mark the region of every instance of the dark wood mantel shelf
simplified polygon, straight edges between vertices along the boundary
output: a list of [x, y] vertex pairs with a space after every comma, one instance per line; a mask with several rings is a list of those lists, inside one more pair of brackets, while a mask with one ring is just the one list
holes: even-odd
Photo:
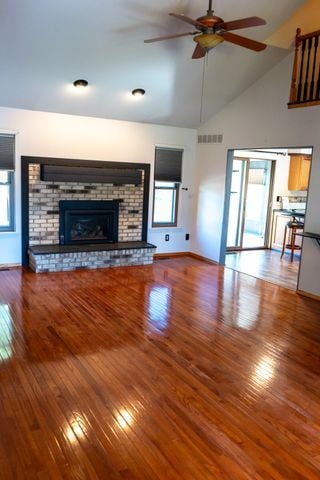
[[320, 247], [320, 233], [304, 232], [298, 233], [297, 231], [296, 235], [301, 236], [306, 238], [310, 238], [316, 240], [316, 241]]

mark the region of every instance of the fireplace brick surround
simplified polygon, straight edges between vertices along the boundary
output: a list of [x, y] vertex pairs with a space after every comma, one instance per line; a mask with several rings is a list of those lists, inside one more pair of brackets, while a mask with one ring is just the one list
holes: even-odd
[[66, 182], [59, 184], [55, 182], [46, 182], [40, 180], [40, 165], [29, 164], [29, 245], [53, 245], [59, 243], [59, 200], [111, 200], [120, 199], [119, 212], [119, 224], [118, 237], [119, 241], [137, 241], [142, 240], [143, 187], [143, 183], [140, 185], [114, 185], [94, 183], [90, 184], [71, 182]]
[[[28, 265], [34, 272], [49, 272], [66, 271], [84, 268], [102, 268], [133, 265], [147, 265], [153, 263], [153, 256], [156, 246], [146, 243], [148, 198], [149, 192], [149, 165], [108, 162], [84, 161], [30, 157], [22, 157], [21, 161], [22, 171], [22, 214], [23, 238], [22, 253], [24, 265]], [[106, 244], [69, 246], [60, 244], [59, 231], [59, 204], [60, 200], [75, 201], [102, 201], [116, 200], [119, 204], [118, 242]], [[41, 165], [72, 165], [77, 168], [82, 166], [93, 168], [99, 172], [98, 168], [119, 168], [128, 169], [133, 168], [141, 170], [141, 180], [140, 184], [102, 183], [93, 183], [62, 181], [43, 181], [41, 174]]]

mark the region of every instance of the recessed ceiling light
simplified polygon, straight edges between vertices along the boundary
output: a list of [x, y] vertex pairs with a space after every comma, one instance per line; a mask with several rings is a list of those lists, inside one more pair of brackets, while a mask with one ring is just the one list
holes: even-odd
[[143, 97], [145, 94], [146, 93], [144, 89], [140, 88], [136, 88], [138, 89], [135, 89], [131, 92], [134, 97]]
[[74, 87], [79, 88], [84, 88], [88, 86], [88, 81], [87, 81], [83, 79], [80, 79], [73, 82]]

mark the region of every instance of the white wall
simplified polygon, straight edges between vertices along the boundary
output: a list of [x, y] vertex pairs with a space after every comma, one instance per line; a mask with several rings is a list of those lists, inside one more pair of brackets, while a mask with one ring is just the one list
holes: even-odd
[[[183, 165], [183, 186], [189, 188], [188, 192], [182, 191], [180, 196], [179, 221], [178, 229], [170, 229], [170, 242], [164, 242], [165, 232], [149, 228], [148, 241], [158, 246], [158, 253], [169, 251], [187, 251], [191, 249], [190, 242], [185, 241], [185, 233], [191, 231], [191, 220], [193, 181], [193, 176], [195, 165], [196, 131], [188, 129], [155, 125], [151, 125], [94, 118], [4, 108], [0, 108], [0, 132], [16, 132], [16, 233], [0, 233], [0, 264], [16, 264], [21, 262], [21, 237], [20, 156], [39, 156], [112, 161], [151, 163], [151, 178], [153, 178], [153, 168], [154, 150], [156, 145], [162, 145], [174, 147], [180, 147], [184, 149]], [[152, 212], [152, 192], [151, 190], [149, 211]], [[149, 214], [149, 226], [151, 221]]]
[[[200, 129], [199, 134], [223, 134], [223, 145], [199, 145], [197, 154], [199, 172], [198, 181], [197, 230], [195, 244], [195, 252], [218, 262], [219, 258], [223, 215], [227, 156], [228, 149], [314, 146], [306, 221], [306, 231], [320, 232], [320, 129], [320, 106], [288, 110], [287, 106], [291, 77], [293, 57], [289, 56], [204, 125]], [[299, 289], [320, 296], [320, 249], [313, 240], [307, 239], [303, 244]]]

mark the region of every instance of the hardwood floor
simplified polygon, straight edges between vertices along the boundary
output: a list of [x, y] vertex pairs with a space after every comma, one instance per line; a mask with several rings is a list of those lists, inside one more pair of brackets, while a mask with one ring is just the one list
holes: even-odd
[[290, 260], [290, 254], [286, 251], [282, 259], [280, 258], [281, 252], [277, 250], [248, 250], [235, 253], [227, 253], [225, 264], [228, 267], [238, 271], [275, 284], [296, 291], [297, 287], [300, 259], [300, 255], [295, 255], [292, 263]]
[[157, 261], [153, 266], [62, 273], [36, 274], [18, 269], [0, 272], [0, 480], [40, 479], [199, 480], [320, 479], [320, 303], [238, 272], [188, 258]]

